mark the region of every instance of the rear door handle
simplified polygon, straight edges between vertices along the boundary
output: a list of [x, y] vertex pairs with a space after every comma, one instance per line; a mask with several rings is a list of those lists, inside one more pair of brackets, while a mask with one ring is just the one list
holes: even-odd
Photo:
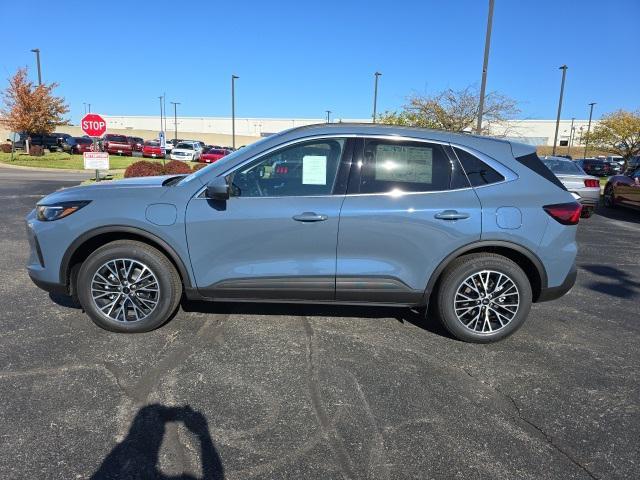
[[456, 220], [469, 218], [470, 215], [468, 213], [460, 212], [453, 210], [445, 210], [434, 215], [436, 219], [447, 220]]
[[318, 214], [314, 213], [316, 212], [305, 212], [301, 214], [292, 217], [295, 221], [304, 222], [315, 222], [324, 221], [328, 219], [328, 215]]

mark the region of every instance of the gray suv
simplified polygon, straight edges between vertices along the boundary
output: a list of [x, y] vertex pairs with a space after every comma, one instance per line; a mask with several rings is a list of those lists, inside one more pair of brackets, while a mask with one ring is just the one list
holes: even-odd
[[331, 303], [420, 308], [437, 316], [452, 335], [467, 342], [491, 342], [508, 336], [523, 324], [533, 302], [555, 299], [567, 292], [575, 282], [576, 233], [581, 207], [537, 157], [534, 147], [497, 139], [421, 129], [365, 124], [326, 124], [293, 129], [266, 138], [233, 153], [191, 175], [136, 178], [65, 189], [44, 197], [26, 219], [31, 247], [28, 271], [34, 282], [44, 290], [74, 295], [97, 326], [118, 332], [144, 332], [159, 327], [173, 315], [183, 297], [192, 300]]

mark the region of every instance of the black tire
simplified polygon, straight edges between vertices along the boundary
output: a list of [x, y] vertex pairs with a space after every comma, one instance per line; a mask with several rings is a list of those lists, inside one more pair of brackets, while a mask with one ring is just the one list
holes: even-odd
[[[146, 332], [156, 329], [167, 322], [176, 311], [180, 301], [182, 292], [182, 286], [180, 277], [174, 266], [163, 253], [151, 246], [142, 242], [127, 240], [118, 240], [107, 244], [97, 249], [85, 260], [80, 268], [77, 279], [76, 288], [78, 299], [84, 310], [96, 325], [108, 331], [131, 333]], [[138, 262], [151, 271], [157, 280], [158, 292], [153, 300], [158, 302], [146, 317], [133, 321], [126, 321], [127, 312], [133, 312], [133, 300], [124, 301], [125, 307], [129, 305], [120, 319], [114, 319], [99, 309], [97, 303], [105, 300], [94, 300], [91, 287], [94, 277], [101, 267], [111, 260], [128, 259]], [[132, 290], [125, 292], [132, 296], [141, 294]], [[134, 315], [139, 316], [137, 310]]]
[[[459, 340], [476, 343], [488, 343], [500, 340], [514, 333], [525, 321], [529, 313], [532, 301], [532, 289], [528, 278], [522, 269], [513, 261], [500, 255], [489, 253], [475, 253], [460, 257], [452, 262], [445, 270], [440, 278], [436, 298], [435, 311], [446, 330]], [[491, 325], [498, 326], [490, 331], [483, 332], [466, 326], [456, 313], [454, 300], [462, 298], [457, 295], [458, 289], [462, 287], [464, 281], [474, 274], [487, 270], [507, 276], [516, 287], [518, 295], [518, 306], [514, 316], [501, 327], [496, 323], [487, 322], [487, 331]], [[475, 310], [470, 310], [468, 314], [472, 316], [479, 315], [484, 304], [480, 301], [481, 306]], [[496, 304], [495, 309], [502, 308], [498, 303], [500, 294], [492, 293], [492, 297]], [[488, 318], [499, 319], [494, 313], [490, 313]], [[479, 325], [470, 322], [471, 327]], [[492, 274], [492, 279], [496, 280], [496, 275]], [[484, 322], [481, 329], [485, 329]]]
[[610, 185], [606, 185], [604, 192], [604, 202], [605, 207], [610, 208], [614, 208], [616, 207], [615, 200], [615, 196], [613, 188], [613, 186], [609, 184]]

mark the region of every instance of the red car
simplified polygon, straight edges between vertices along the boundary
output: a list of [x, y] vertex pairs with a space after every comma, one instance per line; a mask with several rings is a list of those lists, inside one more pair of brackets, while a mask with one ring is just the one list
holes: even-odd
[[158, 141], [145, 141], [142, 150], [142, 154], [144, 158], [164, 158], [160, 145]]
[[143, 139], [139, 137], [127, 137], [129, 141], [130, 144], [132, 145], [133, 151], [140, 152], [142, 151], [144, 143]]
[[206, 163], [213, 163], [220, 159], [229, 154], [229, 151], [224, 149], [210, 148], [203, 151], [200, 157], [199, 161]]
[[133, 146], [129, 141], [127, 136], [114, 134], [108, 134], [103, 137], [103, 150], [111, 154], [130, 156], [133, 156]]
[[604, 201], [606, 207], [613, 208], [619, 206], [625, 206], [640, 209], [640, 166], [636, 166], [628, 169], [624, 174], [616, 175], [609, 178], [604, 190]]

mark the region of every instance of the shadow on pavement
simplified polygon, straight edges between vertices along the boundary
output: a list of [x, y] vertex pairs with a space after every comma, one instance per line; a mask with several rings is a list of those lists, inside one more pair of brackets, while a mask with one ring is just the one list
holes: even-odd
[[621, 221], [632, 223], [640, 224], [640, 210], [635, 210], [630, 208], [622, 207], [611, 208], [607, 208], [601, 205], [596, 211], [594, 215], [600, 216], [606, 218]]
[[591, 282], [586, 285], [589, 289], [612, 296], [620, 298], [632, 298], [640, 293], [640, 282], [632, 280], [629, 274], [618, 268], [605, 265], [581, 265], [581, 268], [598, 276], [608, 279], [610, 281], [601, 281]]
[[265, 315], [274, 316], [293, 316], [359, 318], [375, 319], [394, 318], [401, 323], [409, 323], [432, 333], [449, 338], [453, 338], [442, 326], [431, 312], [426, 316], [423, 309], [415, 309], [394, 307], [360, 306], [320, 304], [253, 303], [240, 302], [236, 303], [197, 301], [183, 301], [182, 309], [188, 312], [227, 314]]
[[140, 409], [133, 421], [126, 438], [111, 451], [91, 478], [93, 480], [121, 479], [194, 480], [198, 477], [185, 474], [174, 476], [165, 475], [159, 469], [158, 463], [160, 450], [165, 432], [165, 424], [173, 422], [181, 422], [197, 439], [200, 446], [200, 458], [202, 470], [202, 480], [224, 479], [224, 471], [220, 457], [217, 452], [212, 441], [206, 419], [201, 413], [193, 410], [190, 406], [176, 407], [169, 407], [158, 404], [151, 404]]

